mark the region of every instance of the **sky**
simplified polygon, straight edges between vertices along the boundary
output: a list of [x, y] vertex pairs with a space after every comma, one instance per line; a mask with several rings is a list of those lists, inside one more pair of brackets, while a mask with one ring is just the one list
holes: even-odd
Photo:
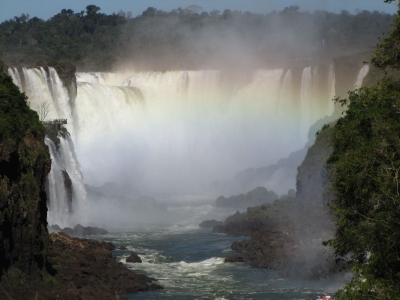
[[32, 17], [37, 17], [46, 20], [58, 13], [63, 9], [71, 9], [75, 12], [85, 11], [86, 6], [91, 4], [99, 6], [102, 13], [110, 14], [122, 10], [126, 12], [131, 11], [134, 17], [140, 14], [149, 7], [154, 7], [161, 10], [170, 11], [179, 7], [184, 8], [191, 5], [197, 5], [201, 7], [206, 11], [218, 10], [222, 11], [227, 9], [260, 13], [267, 13], [275, 10], [279, 11], [288, 6], [295, 5], [299, 5], [301, 11], [305, 11], [324, 10], [337, 13], [344, 9], [354, 14], [358, 10], [366, 10], [371, 11], [376, 10], [380, 12], [396, 13], [396, 3], [385, 4], [383, 0], [67, 0], [0, 0], [0, 22], [11, 19], [15, 16], [19, 16], [24, 13]]

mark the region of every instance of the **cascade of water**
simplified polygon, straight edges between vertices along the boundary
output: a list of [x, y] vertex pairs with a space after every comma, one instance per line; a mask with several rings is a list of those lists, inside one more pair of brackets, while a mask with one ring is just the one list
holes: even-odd
[[21, 79], [19, 73], [16, 69], [12, 68], [10, 68], [8, 69], [8, 73], [12, 78], [14, 83], [22, 90], [22, 84]]
[[[61, 226], [72, 226], [78, 222], [82, 224], [86, 222], [86, 192], [83, 183], [82, 177], [74, 150], [72, 141], [70, 137], [64, 138], [59, 136], [60, 140], [59, 150], [50, 139], [46, 138], [45, 143], [49, 147], [52, 159], [52, 169], [48, 176], [49, 186], [49, 205], [48, 218], [49, 224], [58, 224]], [[15, 68], [11, 68], [7, 71], [12, 77], [14, 82], [28, 97], [28, 103], [31, 108], [39, 113], [41, 104], [47, 104], [49, 109], [46, 119], [56, 119], [67, 118], [69, 124], [66, 126], [71, 134], [73, 134], [73, 120], [68, 93], [54, 68], [49, 68], [47, 73], [43, 67], [30, 69], [22, 68], [21, 73]], [[67, 172], [72, 184], [72, 193], [70, 197], [64, 183], [65, 179], [63, 174], [63, 170]]]
[[79, 164], [76, 158], [72, 141], [69, 137], [64, 138], [59, 136], [60, 142], [57, 148], [53, 141], [46, 137], [44, 142], [49, 148], [52, 161], [52, 167], [48, 177], [48, 191], [49, 195], [48, 216], [48, 224], [57, 224], [62, 227], [72, 227], [76, 224], [86, 224], [87, 209], [86, 204], [86, 191], [83, 182], [82, 175], [79, 169]]
[[[295, 94], [292, 70], [257, 70], [241, 84], [235, 78], [226, 83], [220, 71], [182, 71], [133, 73], [128, 75], [108, 73], [82, 73], [78, 75], [78, 92], [74, 114], [74, 122], [78, 129], [74, 137], [78, 155], [83, 163], [83, 173], [87, 175], [90, 184], [98, 185], [111, 180], [134, 181], [146, 190], [167, 190], [172, 192], [182, 187], [204, 184], [216, 179], [225, 177], [247, 167], [267, 165], [297, 149], [302, 148], [306, 141], [309, 127], [319, 118], [328, 114], [330, 96], [325, 95], [322, 100], [314, 95], [317, 84], [313, 84], [312, 78], [319, 76], [316, 68], [309, 67], [302, 72], [310, 78], [302, 80], [301, 97]], [[299, 107], [303, 107], [301, 112], [302, 126], [298, 123]], [[102, 154], [97, 157], [92, 156], [94, 149]], [[319, 100], [328, 103], [315, 105]], [[123, 82], [122, 86], [116, 86], [118, 81]], [[332, 76], [329, 86], [334, 85]], [[98, 173], [98, 168], [105, 171]]]
[[313, 88], [312, 67], [306, 67], [302, 72], [300, 97], [301, 103], [301, 133], [304, 138], [306, 138], [309, 129], [309, 125], [308, 120], [312, 117], [313, 113]]
[[335, 79], [332, 65], [321, 89], [317, 79], [323, 72], [315, 67], [306, 67], [300, 76], [290, 70], [260, 70], [247, 74], [225, 76], [222, 72], [213, 70], [125, 73], [77, 73], [77, 96], [73, 110], [66, 91], [54, 69], [23, 69], [24, 77], [23, 84], [17, 78], [17, 69], [9, 71], [30, 98], [32, 108], [43, 100], [51, 104], [49, 116], [53, 118], [68, 118], [68, 128], [70, 132], [74, 131], [72, 137], [88, 184], [99, 185], [109, 181], [134, 182], [146, 193], [171, 192], [201, 188], [215, 180], [228, 177], [246, 168], [268, 165], [304, 146], [309, 128], [316, 120], [332, 112], [332, 107], [328, 102], [334, 92]]
[[332, 100], [336, 95], [336, 91], [335, 86], [336, 80], [335, 75], [334, 64], [331, 64], [329, 68], [328, 79], [328, 84], [329, 92], [328, 90], [329, 100], [328, 111], [328, 115], [332, 115], [333, 114], [335, 109], [335, 105], [333, 101]]
[[355, 85], [355, 89], [361, 88], [362, 86], [363, 81], [366, 75], [368, 74], [369, 70], [369, 65], [367, 64], [365, 64], [360, 70], [357, 77]]
[[[70, 101], [67, 89], [65, 87], [59, 77], [55, 69], [50, 67], [49, 68], [49, 75], [47, 80], [48, 84], [52, 97], [54, 103], [57, 110], [58, 116], [60, 118], [64, 118], [73, 122]], [[73, 126], [69, 126], [68, 129], [70, 134], [74, 134], [73, 130]], [[42, 72], [46, 75], [46, 72], [41, 68]]]

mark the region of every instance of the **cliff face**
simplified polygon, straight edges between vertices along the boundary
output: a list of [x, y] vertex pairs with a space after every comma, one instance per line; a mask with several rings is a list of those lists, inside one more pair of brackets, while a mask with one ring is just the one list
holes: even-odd
[[4, 275], [9, 269], [18, 270], [32, 278], [40, 274], [46, 265], [46, 254], [49, 243], [46, 218], [47, 214], [45, 183], [46, 177], [50, 170], [51, 161], [48, 150], [44, 143], [45, 130], [36, 113], [30, 110], [26, 103], [26, 98], [12, 82], [11, 78], [0, 73], [0, 262], [0, 275]]
[[[70, 238], [64, 234], [49, 234], [47, 228], [47, 198], [45, 189], [46, 177], [50, 171], [51, 163], [49, 151], [44, 142], [45, 130], [36, 113], [28, 108], [26, 98], [13, 83], [10, 77], [0, 72], [0, 299], [76, 299], [115, 299], [117, 294], [123, 294], [163, 288], [156, 284], [150, 284], [155, 279], [133, 273], [113, 258], [111, 252], [113, 246], [103, 242]], [[72, 194], [71, 178], [65, 173], [64, 183]]]
[[333, 223], [327, 204], [332, 197], [326, 189], [329, 182], [326, 162], [332, 151], [330, 144], [331, 128], [319, 132], [314, 145], [310, 147], [304, 160], [298, 169], [297, 180], [297, 192], [295, 198], [282, 198], [270, 204], [264, 204], [258, 207], [249, 207], [245, 213], [237, 213], [226, 220], [223, 225], [216, 226], [213, 232], [223, 232], [238, 235], [249, 235], [252, 239], [234, 243], [231, 248], [239, 253], [225, 259], [226, 262], [244, 262], [254, 267], [267, 268], [278, 270], [283, 275], [295, 278], [308, 279], [316, 279], [327, 278], [338, 272], [342, 266], [336, 264], [330, 250], [322, 245], [322, 241], [332, 239]]
[[331, 129], [327, 128], [326, 130], [322, 130], [317, 136], [315, 143], [309, 148], [306, 156], [302, 164], [298, 167], [298, 171], [296, 179], [296, 197], [300, 208], [305, 209], [317, 207], [325, 207], [330, 198], [330, 196], [325, 189], [327, 184], [328, 176], [326, 165], [326, 161], [332, 152], [332, 148], [330, 146], [330, 141]]

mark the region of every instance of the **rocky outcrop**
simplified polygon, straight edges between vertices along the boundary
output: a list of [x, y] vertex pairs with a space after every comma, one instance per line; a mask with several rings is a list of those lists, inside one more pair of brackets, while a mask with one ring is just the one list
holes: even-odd
[[[163, 287], [151, 284], [156, 280], [145, 275], [135, 274], [113, 258], [110, 250], [114, 248], [112, 244], [101, 241], [75, 238], [70, 237], [64, 233], [53, 233], [49, 236], [51, 241], [48, 253], [48, 260], [54, 267], [54, 272], [50, 275], [46, 275], [42, 282], [37, 283], [33, 287], [28, 281], [28, 287], [22, 286], [16, 286], [7, 289], [7, 293], [9, 293], [13, 299], [33, 299], [33, 298], [46, 300], [55, 299], [90, 299], [94, 300], [101, 299], [116, 299], [116, 295], [120, 295], [153, 289], [158, 289]], [[125, 298], [119, 297], [119, 299], [127, 299]]]
[[72, 208], [73, 190], [72, 192], [73, 187], [72, 182], [67, 171], [66, 170], [62, 170], [62, 172], [64, 180], [64, 185], [68, 202], [69, 212], [72, 212]]
[[46, 219], [47, 213], [45, 185], [46, 177], [50, 170], [51, 161], [48, 150], [44, 143], [45, 130], [36, 113], [30, 110], [26, 104], [26, 98], [13, 83], [11, 78], [0, 73], [0, 263], [0, 276], [7, 274], [11, 266], [15, 270], [33, 278], [41, 276], [41, 272], [46, 270], [47, 264], [45, 255], [49, 244]]
[[214, 228], [215, 226], [222, 225], [223, 223], [223, 221], [218, 221], [214, 219], [212, 220], [206, 220], [200, 223], [199, 226], [201, 228]]
[[49, 227], [49, 230], [54, 233], [63, 232], [69, 235], [69, 236], [78, 237], [83, 237], [95, 235], [103, 235], [108, 234], [108, 231], [102, 228], [87, 226], [89, 227], [85, 227], [79, 224], [78, 224], [73, 228], [67, 227], [62, 229], [57, 225], [53, 225]]
[[[261, 220], [236, 220], [224, 225], [215, 227], [213, 232], [227, 233], [235, 235], [251, 236], [251, 239], [233, 242], [231, 249], [238, 251], [238, 253], [225, 259], [225, 262], [244, 262], [253, 267], [278, 270], [281, 274], [292, 278], [307, 279], [320, 279], [332, 276], [339, 271], [340, 266], [336, 265], [328, 249], [322, 246], [322, 241], [330, 238], [330, 224], [326, 220], [327, 216], [313, 211], [302, 211], [293, 215], [293, 217], [280, 222], [269, 218]], [[235, 218], [240, 219], [239, 214]]]
[[271, 191], [269, 191], [263, 187], [258, 187], [253, 190], [245, 194], [241, 194], [237, 196], [232, 196], [228, 198], [221, 196], [216, 199], [216, 207], [225, 207], [241, 209], [246, 209], [247, 207], [261, 205], [265, 203], [269, 203], [274, 201], [274, 200], [278, 199], [278, 195]]
[[232, 195], [236, 195], [250, 191], [257, 187], [262, 186], [267, 188], [271, 187], [276, 194], [284, 194], [295, 187], [296, 183], [297, 169], [304, 160], [308, 150], [314, 143], [316, 138], [316, 132], [325, 124], [331, 123], [338, 118], [338, 114], [332, 114], [334, 115], [324, 117], [316, 121], [310, 128], [308, 134], [308, 140], [303, 149], [293, 152], [287, 157], [281, 159], [275, 164], [258, 168], [249, 168], [237, 173], [232, 179], [214, 182], [208, 187], [213, 194]]
[[298, 204], [301, 208], [312, 208], [314, 207], [327, 208], [327, 204], [332, 197], [326, 189], [327, 184], [329, 184], [328, 179], [328, 171], [326, 162], [332, 152], [332, 149], [330, 145], [330, 136], [332, 131], [330, 127], [320, 131], [313, 146], [310, 147], [304, 160], [298, 169], [296, 180], [296, 196]]
[[216, 226], [213, 231], [251, 237], [250, 239], [233, 243], [232, 249], [238, 251], [236, 255], [226, 258], [225, 262], [244, 262], [254, 267], [266, 268], [278, 270], [281, 274], [295, 278], [308, 279], [317, 279], [330, 277], [337, 273], [342, 266], [336, 264], [331, 253], [328, 248], [323, 246], [322, 241], [332, 239], [334, 222], [327, 205], [332, 196], [326, 189], [329, 182], [326, 161], [331, 153], [331, 149], [329, 144], [331, 131], [329, 128], [320, 132], [314, 144], [308, 151], [305, 159], [298, 169], [296, 198], [282, 199], [277, 200], [272, 204], [264, 204], [258, 207], [250, 207], [243, 213], [238, 212], [226, 219], [223, 225]]
[[131, 253], [131, 255], [130, 256], [126, 258], [126, 262], [133, 263], [142, 263], [142, 261], [140, 257], [135, 253]]

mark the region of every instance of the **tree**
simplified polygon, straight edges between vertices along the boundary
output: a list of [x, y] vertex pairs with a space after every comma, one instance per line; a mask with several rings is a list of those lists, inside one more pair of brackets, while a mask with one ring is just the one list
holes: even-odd
[[[339, 119], [334, 127], [331, 140], [333, 152], [328, 161], [331, 171], [332, 187], [335, 197], [332, 207], [337, 217], [334, 239], [326, 243], [333, 247], [338, 259], [347, 261], [355, 272], [354, 278], [338, 293], [341, 299], [400, 299], [400, 148], [400, 77], [388, 75], [375, 86], [350, 92], [348, 99], [337, 99], [335, 100], [348, 108], [343, 117]], [[392, 32], [382, 43], [378, 45], [373, 57], [374, 66], [383, 69], [400, 69], [399, 47], [400, 39], [400, 14], [395, 19]]]
[[97, 14], [97, 12], [101, 10], [101, 8], [95, 5], [89, 5], [86, 7], [86, 11], [87, 15], [91, 16]]

